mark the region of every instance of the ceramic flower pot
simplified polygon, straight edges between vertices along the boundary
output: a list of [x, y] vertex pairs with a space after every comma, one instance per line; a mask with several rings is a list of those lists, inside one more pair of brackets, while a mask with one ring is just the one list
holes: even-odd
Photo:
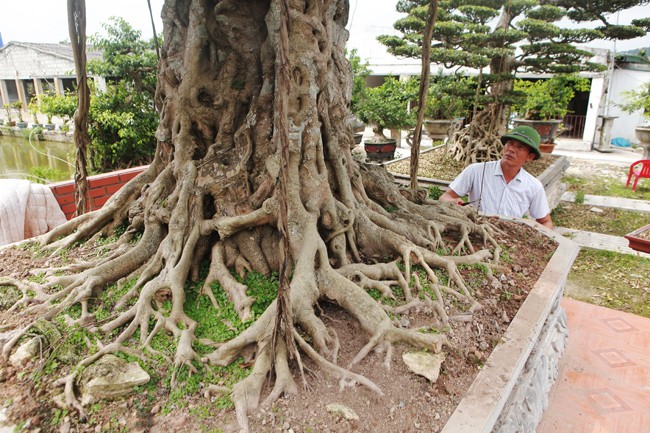
[[539, 134], [541, 139], [541, 143], [553, 143], [557, 133], [561, 120], [538, 120], [518, 119], [514, 119], [514, 126], [521, 126], [523, 125], [531, 127], [536, 130]]
[[396, 139], [388, 139], [380, 141], [369, 139], [364, 140], [364, 148], [367, 154], [367, 160], [373, 162], [378, 162], [380, 163], [394, 159], [395, 150], [397, 146]]
[[650, 224], [634, 231], [625, 236], [629, 243], [630, 248], [641, 252], [650, 253]]

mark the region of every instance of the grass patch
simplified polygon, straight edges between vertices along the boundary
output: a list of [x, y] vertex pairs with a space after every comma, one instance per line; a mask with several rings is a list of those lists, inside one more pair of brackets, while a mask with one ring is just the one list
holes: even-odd
[[582, 249], [575, 262], [569, 275], [566, 295], [574, 299], [650, 318], [650, 281], [648, 277], [650, 273], [650, 259], [642, 258], [632, 255], [592, 249]]
[[577, 194], [616, 197], [645, 200], [650, 200], [650, 180], [641, 179], [638, 184], [636, 192], [632, 190], [631, 186], [626, 188], [626, 182], [629, 168], [625, 167], [620, 167], [620, 174], [615, 177], [601, 176], [586, 177], [564, 176], [562, 181], [567, 184], [567, 190]]
[[552, 219], [555, 226], [600, 233], [616, 236], [623, 236], [647, 224], [650, 219], [650, 215], [633, 211], [611, 208], [601, 208], [603, 212], [595, 212], [591, 210], [593, 206], [580, 204], [566, 203], [564, 202], [552, 211]]

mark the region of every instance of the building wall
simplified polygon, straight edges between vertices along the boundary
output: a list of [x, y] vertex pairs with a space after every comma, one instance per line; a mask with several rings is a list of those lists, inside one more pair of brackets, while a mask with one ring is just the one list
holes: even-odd
[[611, 134], [612, 138], [622, 137], [633, 143], [638, 143], [634, 129], [638, 126], [642, 125], [649, 119], [644, 119], [641, 110], [631, 114], [624, 112], [616, 105], [624, 100], [622, 92], [637, 89], [644, 84], [650, 82], [650, 70], [623, 69], [617, 68], [613, 72], [610, 90], [609, 114], [613, 116], [618, 116], [614, 121]]

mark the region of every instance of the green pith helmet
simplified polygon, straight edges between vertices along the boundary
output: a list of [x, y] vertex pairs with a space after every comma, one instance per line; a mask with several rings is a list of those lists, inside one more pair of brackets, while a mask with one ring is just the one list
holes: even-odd
[[518, 141], [528, 146], [535, 154], [535, 160], [541, 158], [541, 153], [539, 148], [541, 139], [539, 133], [534, 129], [528, 126], [518, 126], [501, 137], [501, 141], [504, 145], [510, 139]]

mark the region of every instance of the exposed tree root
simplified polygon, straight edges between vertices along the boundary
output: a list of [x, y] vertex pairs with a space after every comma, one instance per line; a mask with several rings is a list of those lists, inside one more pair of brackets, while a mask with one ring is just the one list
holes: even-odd
[[505, 132], [500, 129], [502, 123], [497, 120], [501, 117], [498, 111], [501, 108], [496, 104], [492, 104], [476, 114], [468, 127], [454, 132], [449, 145], [450, 153], [455, 160], [462, 162], [466, 166], [478, 162], [491, 161], [499, 159], [502, 152], [502, 144], [499, 137]]

